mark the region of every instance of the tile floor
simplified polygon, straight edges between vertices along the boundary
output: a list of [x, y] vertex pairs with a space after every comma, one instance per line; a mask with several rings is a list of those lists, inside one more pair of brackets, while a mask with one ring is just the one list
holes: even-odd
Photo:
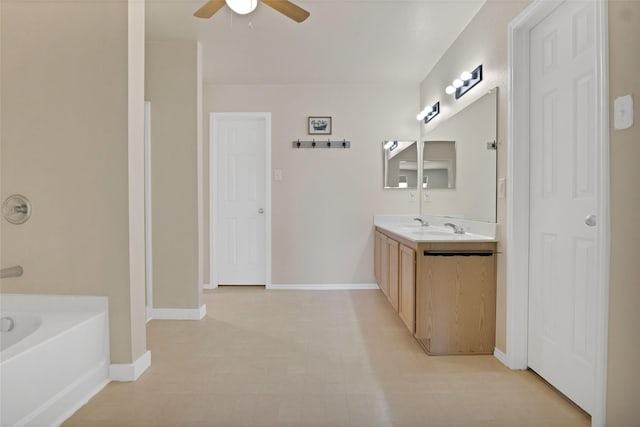
[[130, 383], [111, 383], [67, 421], [63, 426], [221, 426], [371, 427], [386, 426], [408, 427], [447, 426], [590, 426], [590, 419], [532, 373], [509, 370], [491, 356], [427, 356], [413, 339], [380, 291], [269, 291], [256, 287], [224, 287], [205, 293], [208, 315], [201, 321], [150, 321], [147, 331], [148, 346], [152, 353], [152, 366], [138, 381]]

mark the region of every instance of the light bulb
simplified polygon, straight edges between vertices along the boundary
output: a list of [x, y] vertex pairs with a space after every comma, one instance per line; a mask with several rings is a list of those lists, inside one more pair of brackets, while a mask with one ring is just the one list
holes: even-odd
[[461, 73], [460, 78], [465, 81], [470, 80], [472, 78], [472, 74], [469, 72], [465, 71]]
[[459, 79], [455, 79], [452, 84], [454, 88], [459, 88], [463, 86], [464, 84], [464, 82], [463, 81]]
[[253, 12], [257, 6], [257, 0], [225, 0], [226, 3], [235, 13], [243, 15]]
[[421, 112], [417, 114], [416, 119], [419, 120], [423, 120], [425, 116], [424, 115], [422, 111]]
[[450, 85], [446, 87], [445, 92], [450, 95], [454, 93], [457, 90], [452, 86]]

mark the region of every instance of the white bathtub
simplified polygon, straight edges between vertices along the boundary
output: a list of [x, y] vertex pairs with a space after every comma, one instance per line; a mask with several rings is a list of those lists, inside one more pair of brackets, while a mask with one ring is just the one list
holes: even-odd
[[0, 335], [0, 426], [58, 426], [109, 382], [109, 345], [107, 297], [89, 297], [1, 294], [0, 299], [0, 317], [10, 317], [13, 322], [13, 329]]

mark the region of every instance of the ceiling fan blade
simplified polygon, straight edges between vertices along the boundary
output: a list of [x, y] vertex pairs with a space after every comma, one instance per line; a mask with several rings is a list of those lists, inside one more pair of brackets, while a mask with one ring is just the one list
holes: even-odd
[[307, 11], [287, 0], [262, 0], [262, 4], [263, 3], [267, 5], [290, 18], [299, 23], [302, 22], [310, 16], [310, 13]]
[[210, 0], [206, 3], [199, 9], [194, 13], [194, 16], [200, 18], [209, 18], [225, 5], [225, 0]]

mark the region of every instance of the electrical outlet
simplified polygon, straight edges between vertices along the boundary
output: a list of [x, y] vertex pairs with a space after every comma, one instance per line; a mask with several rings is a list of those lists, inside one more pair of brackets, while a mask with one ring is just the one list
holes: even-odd
[[630, 128], [633, 124], [633, 100], [630, 94], [616, 98], [614, 101], [614, 128], [620, 130]]
[[283, 173], [282, 169], [275, 169], [274, 172], [274, 180], [277, 181], [282, 181], [283, 177]]
[[415, 191], [410, 191], [409, 194], [409, 201], [412, 202], [416, 202], [417, 200], [417, 196]]
[[498, 181], [498, 198], [502, 199], [506, 198], [506, 178], [500, 178]]

